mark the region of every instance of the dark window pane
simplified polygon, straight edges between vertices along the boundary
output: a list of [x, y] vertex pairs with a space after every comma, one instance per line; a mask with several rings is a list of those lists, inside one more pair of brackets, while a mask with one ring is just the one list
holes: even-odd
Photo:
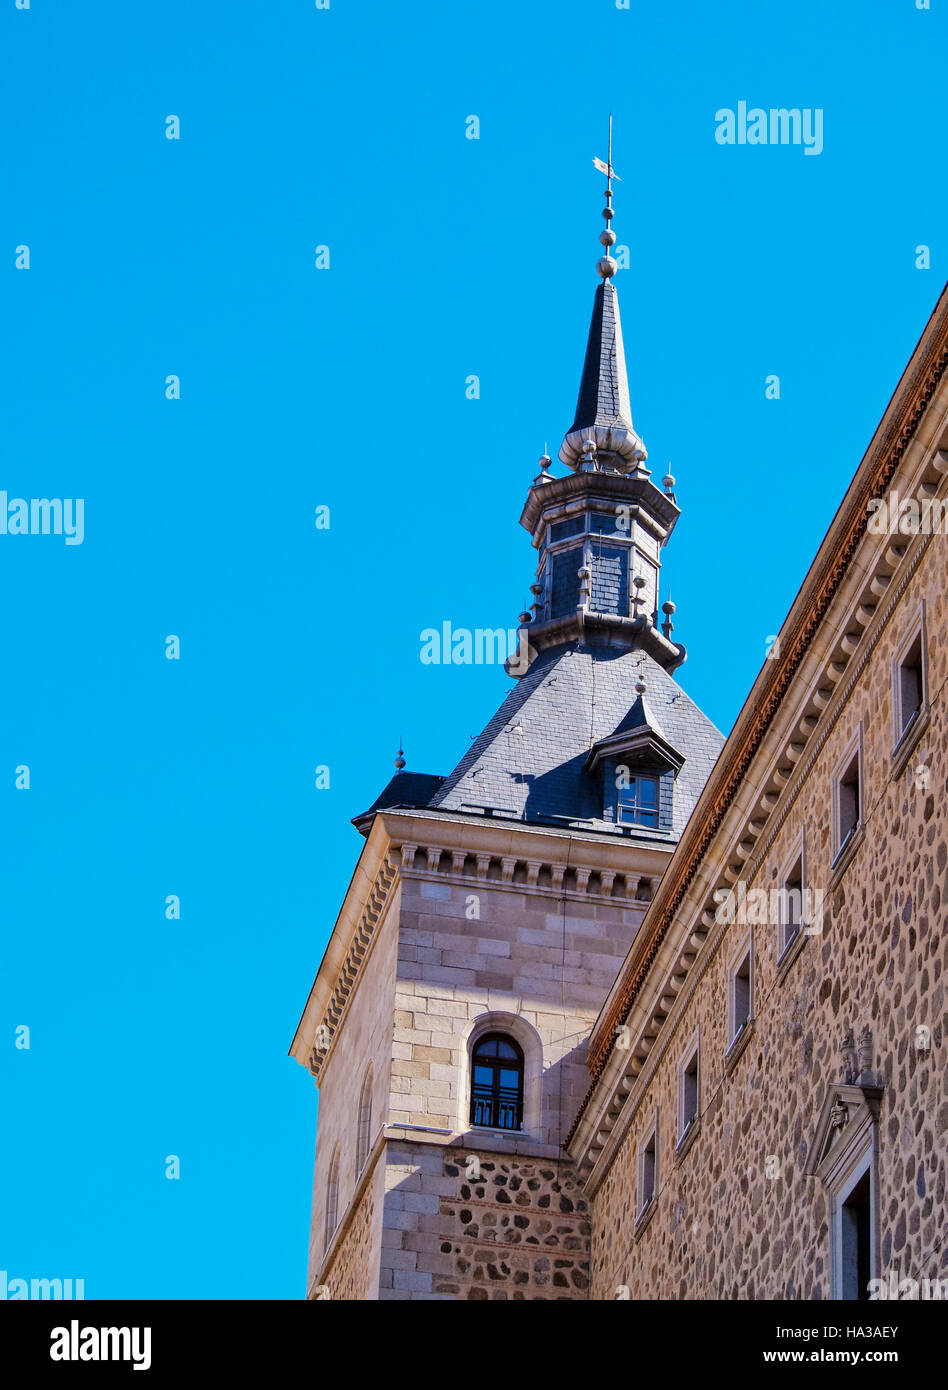
[[659, 822], [658, 805], [658, 779], [653, 777], [634, 777], [628, 788], [620, 788], [618, 798], [618, 817], [621, 822], [639, 824], [657, 828]]
[[656, 782], [651, 779], [640, 779], [638, 784], [639, 788], [639, 799], [642, 804], [648, 806], [654, 806], [656, 802], [657, 789]]
[[478, 1041], [474, 1048], [471, 1106], [471, 1124], [502, 1129], [520, 1129], [522, 1125], [523, 1099], [523, 1056], [521, 1050], [513, 1040], [497, 1035], [490, 1035]]

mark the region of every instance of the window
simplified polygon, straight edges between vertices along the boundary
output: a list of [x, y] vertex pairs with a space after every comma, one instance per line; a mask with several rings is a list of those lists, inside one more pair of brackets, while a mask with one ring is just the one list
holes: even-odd
[[360, 1175], [367, 1159], [371, 1142], [372, 1098], [372, 1071], [370, 1067], [365, 1077], [360, 1095], [357, 1134], [356, 1177]]
[[860, 785], [858, 755], [856, 756], [842, 775], [839, 785], [839, 843], [841, 847], [846, 843], [857, 827], [860, 816]]
[[871, 1276], [871, 1171], [867, 1168], [839, 1204], [839, 1297], [848, 1300], [868, 1301], [869, 1297], [869, 1284]]
[[920, 719], [926, 704], [926, 677], [924, 657], [923, 629], [919, 628], [896, 659], [894, 669], [894, 702], [896, 747], [903, 741]]
[[655, 1199], [657, 1190], [657, 1152], [658, 1134], [656, 1124], [639, 1152], [639, 1168], [638, 1221], [642, 1218]]
[[679, 1066], [678, 1073], [678, 1147], [680, 1147], [697, 1121], [699, 1106], [699, 1052], [697, 1036]]
[[862, 818], [861, 757], [861, 725], [838, 765], [835, 774], [833, 792], [834, 823], [834, 866], [841, 857], [860, 827]]
[[[881, 1258], [879, 1227], [878, 1159], [878, 1129], [883, 1088], [866, 1079], [865, 1067], [860, 1080], [853, 1080], [855, 1064], [864, 1066], [864, 1058], [848, 1068], [845, 1081], [828, 1086], [804, 1170], [822, 1183], [829, 1197], [829, 1270], [830, 1296], [835, 1299], [868, 1300], [871, 1282], [879, 1277]], [[872, 1056], [872, 1035], [866, 1030], [860, 1040], [858, 1057], [866, 1047]]]
[[750, 941], [746, 940], [742, 945], [729, 971], [728, 980], [728, 1031], [730, 1051], [746, 1029], [752, 1018], [752, 950]]
[[338, 1192], [339, 1154], [337, 1146], [331, 1162], [327, 1184], [325, 1238], [325, 1249], [328, 1249], [338, 1222]]
[[779, 919], [778, 958], [782, 957], [801, 931], [804, 925], [803, 897], [804, 883], [804, 848], [801, 840], [800, 848], [790, 864], [783, 872], [779, 902]]
[[657, 828], [659, 823], [659, 783], [657, 777], [635, 775], [630, 777], [628, 787], [620, 786], [618, 792], [618, 820], [623, 823], [633, 823]]
[[564, 539], [572, 537], [583, 532], [585, 520], [583, 514], [549, 525], [549, 544], [554, 544]]
[[523, 1054], [519, 1046], [507, 1035], [490, 1033], [479, 1038], [474, 1046], [472, 1059], [471, 1124], [495, 1129], [518, 1130], [522, 1128], [524, 1064]]

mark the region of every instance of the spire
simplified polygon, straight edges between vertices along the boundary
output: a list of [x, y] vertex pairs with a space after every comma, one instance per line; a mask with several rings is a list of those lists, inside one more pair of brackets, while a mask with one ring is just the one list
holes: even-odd
[[575, 418], [559, 451], [559, 460], [576, 471], [613, 471], [624, 473], [638, 469], [647, 457], [646, 447], [633, 428], [617, 292], [612, 280], [619, 266], [609, 251], [617, 239], [612, 227], [612, 180], [615, 175], [611, 164], [612, 118], [610, 114], [608, 163], [594, 158], [595, 167], [607, 175], [606, 204], [602, 214], [606, 224], [598, 239], [606, 251], [598, 261], [597, 269], [602, 281], [596, 292]]
[[667, 672], [673, 671], [686, 659], [685, 647], [671, 639], [673, 604], [664, 605], [665, 622], [659, 630], [661, 554], [680, 514], [674, 493], [675, 481], [669, 472], [659, 488], [645, 465], [646, 449], [633, 428], [614, 274], [619, 267], [611, 252], [617, 239], [612, 230], [611, 122], [608, 161], [593, 160], [607, 178], [604, 230], [599, 236], [604, 252], [597, 265], [601, 283], [597, 290], [575, 420], [558, 453], [571, 472], [562, 477], [552, 477], [545, 449], [520, 518], [538, 553], [535, 582], [529, 586], [533, 600], [519, 615], [518, 649], [528, 660], [508, 665], [508, 674], [521, 678], [544, 651], [564, 646], [602, 653], [608, 660], [637, 650]]

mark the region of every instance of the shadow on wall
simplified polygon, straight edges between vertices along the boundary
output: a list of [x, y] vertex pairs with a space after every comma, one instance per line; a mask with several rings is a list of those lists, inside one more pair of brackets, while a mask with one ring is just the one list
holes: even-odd
[[590, 1223], [587, 1203], [568, 1159], [535, 1159], [495, 1153], [469, 1155], [456, 1146], [418, 1145], [397, 1154], [411, 1170], [386, 1196], [379, 1296], [383, 1300], [482, 1301], [587, 1300], [589, 1288]]

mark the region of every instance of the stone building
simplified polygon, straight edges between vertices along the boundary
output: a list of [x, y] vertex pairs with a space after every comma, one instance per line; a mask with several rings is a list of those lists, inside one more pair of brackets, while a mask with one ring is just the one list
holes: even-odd
[[901, 1281], [948, 1280], [948, 1088], [946, 1084], [948, 855], [945, 784], [948, 765], [945, 512], [948, 484], [948, 294], [943, 293], [691, 816], [590, 1037], [591, 1084], [565, 1143], [593, 1212], [591, 1298], [809, 1298], [891, 1297]]
[[946, 879], [944, 654], [932, 640], [946, 621], [942, 536], [870, 531], [870, 498], [942, 499], [948, 462], [948, 298], [943, 296], [730, 738], [726, 742], [674, 679], [686, 651], [672, 636], [673, 604], [660, 605], [661, 556], [679, 514], [671, 476], [656, 485], [631, 416], [616, 289], [610, 189], [596, 294], [575, 418], [560, 449], [561, 479], [544, 457], [520, 518], [538, 554], [533, 609], [521, 617], [521, 649], [507, 665], [516, 686], [448, 777], [399, 770], [371, 807], [353, 821], [366, 840], [291, 1047], [321, 1090], [307, 1297], [411, 1300], [845, 1296], [883, 1272], [933, 1274], [945, 1261], [944, 941], [940, 930]]

